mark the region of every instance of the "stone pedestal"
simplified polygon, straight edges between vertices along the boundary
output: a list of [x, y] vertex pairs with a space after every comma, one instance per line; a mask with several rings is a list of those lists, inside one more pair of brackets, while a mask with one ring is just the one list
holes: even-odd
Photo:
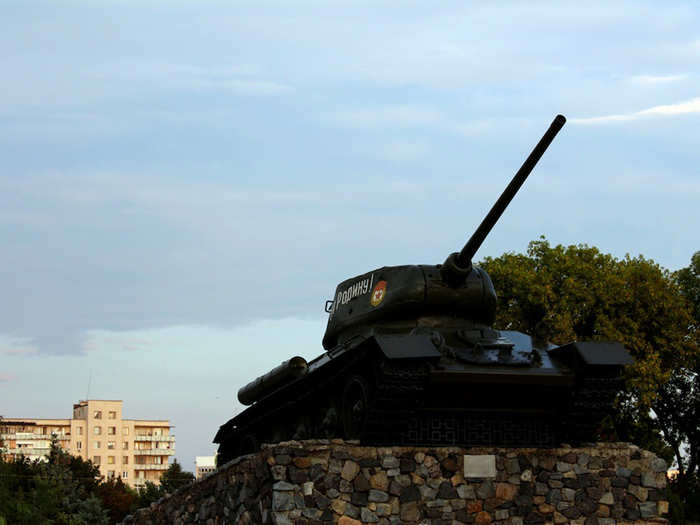
[[664, 498], [666, 463], [654, 455], [628, 443], [603, 443], [580, 448], [530, 449], [435, 447], [365, 447], [337, 440], [314, 440], [265, 446], [259, 453], [234, 460], [206, 478], [127, 518], [124, 524], [237, 524], [319, 525], [329, 523], [344, 525], [370, 524], [445, 525], [473, 524], [480, 525], [572, 524], [577, 525], [614, 525], [618, 523], [664, 523], [668, 505]]

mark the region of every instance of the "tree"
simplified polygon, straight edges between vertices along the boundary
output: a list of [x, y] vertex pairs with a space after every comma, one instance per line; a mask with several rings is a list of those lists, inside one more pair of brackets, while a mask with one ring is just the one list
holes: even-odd
[[121, 478], [111, 478], [99, 484], [95, 492], [101, 503], [102, 507], [109, 511], [109, 521], [110, 525], [116, 524], [121, 521], [130, 513], [136, 502], [138, 496], [136, 491], [124, 484]]
[[594, 248], [584, 245], [551, 247], [544, 238], [530, 243], [527, 255], [508, 253], [496, 258], [486, 258], [481, 264], [489, 273], [500, 296], [496, 324], [503, 329], [519, 330], [559, 344], [577, 340], [610, 340], [622, 342], [635, 358], [635, 365], [629, 370], [628, 385], [636, 397], [636, 403], [649, 407], [656, 397], [659, 386], [665, 384], [672, 372], [692, 362], [700, 353], [700, 345], [697, 335], [690, 333], [693, 318], [687, 301], [669, 272], [641, 256], [619, 260]]
[[160, 481], [161, 485], [160, 485], [165, 493], [172, 493], [183, 486], [188, 485], [194, 482], [195, 478], [194, 474], [188, 471], [183, 471], [181, 465], [175, 460], [163, 474]]
[[[700, 358], [695, 358], [683, 366], [659, 391], [659, 396], [654, 408], [662, 421], [666, 438], [673, 448], [679, 468], [679, 476], [673, 483], [673, 489], [684, 503], [685, 518], [700, 521], [700, 427]], [[673, 277], [690, 306], [693, 318], [689, 331], [689, 338], [697, 337], [700, 332], [700, 250], [693, 255], [689, 266], [676, 272]]]
[[160, 486], [147, 481], [143, 487], [139, 488], [138, 495], [138, 507], [144, 507], [168, 494], [171, 494], [178, 489], [194, 482], [195, 477], [191, 472], [183, 471], [181, 465], [175, 460], [163, 474], [160, 480]]
[[138, 497], [136, 505], [136, 508], [148, 507], [152, 503], [158, 500], [164, 496], [162, 488], [151, 481], [146, 481], [144, 485], [138, 488]]
[[500, 296], [496, 324], [498, 328], [523, 331], [557, 344], [563, 344], [575, 340], [610, 340], [622, 342], [636, 360], [627, 372], [626, 389], [619, 398], [618, 428], [622, 438], [635, 441], [667, 458], [674, 458], [679, 467], [680, 478], [688, 491], [696, 475], [700, 458], [700, 386], [697, 373], [700, 369], [699, 313], [700, 309], [700, 251], [694, 255], [691, 266], [673, 274], [641, 256], [618, 259], [586, 245], [552, 247], [545, 238], [530, 243], [526, 254], [507, 253], [497, 258], [486, 257], [481, 265], [489, 273]]
[[691, 259], [691, 264], [686, 268], [682, 269], [675, 273], [675, 278], [683, 293], [692, 306], [695, 323], [694, 327], [696, 330], [700, 328], [700, 251], [694, 253]]
[[[8, 523], [19, 524], [37, 524], [80, 525], [84, 524], [107, 525], [107, 513], [92, 492], [95, 482], [95, 474], [99, 472], [88, 462], [77, 462], [68, 454], [60, 448], [54, 438], [48, 461], [37, 460], [32, 462], [22, 456], [14, 460], [5, 462], [0, 456], [0, 514]], [[71, 471], [72, 466], [77, 468]]]

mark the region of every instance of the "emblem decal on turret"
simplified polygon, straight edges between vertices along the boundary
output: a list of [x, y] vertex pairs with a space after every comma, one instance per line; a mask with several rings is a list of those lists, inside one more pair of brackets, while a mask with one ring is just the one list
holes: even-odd
[[378, 306], [383, 300], [386, 293], [387, 282], [382, 280], [377, 283], [373, 290], [370, 298], [370, 302], [372, 306]]

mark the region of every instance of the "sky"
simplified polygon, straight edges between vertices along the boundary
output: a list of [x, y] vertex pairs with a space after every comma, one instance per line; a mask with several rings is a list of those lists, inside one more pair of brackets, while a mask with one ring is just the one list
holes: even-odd
[[384, 265], [441, 263], [448, 253], [459, 250], [557, 113], [569, 120], [475, 258], [525, 251], [529, 242], [543, 234], [552, 243], [593, 245], [618, 257], [641, 254], [672, 271], [687, 266], [700, 245], [700, 6], [694, 2], [421, 2], [410, 0], [197, 2], [177, 0], [1, 1], [0, 5], [0, 416], [70, 418], [72, 404], [80, 399], [124, 399], [124, 417], [171, 419], [179, 462], [193, 471], [195, 456], [215, 453], [211, 441], [218, 427], [242, 409], [235, 399], [238, 388], [292, 356], [317, 357], [326, 321], [324, 304], [340, 281]]

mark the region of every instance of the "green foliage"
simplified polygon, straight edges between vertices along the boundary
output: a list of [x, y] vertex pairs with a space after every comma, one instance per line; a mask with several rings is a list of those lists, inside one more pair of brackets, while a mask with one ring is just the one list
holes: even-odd
[[161, 487], [150, 481], [146, 481], [144, 485], [138, 488], [137, 508], [148, 507], [152, 503], [157, 501], [164, 496], [164, 492], [162, 491]]
[[164, 493], [172, 493], [178, 489], [194, 482], [195, 478], [194, 474], [187, 471], [183, 471], [181, 465], [175, 460], [163, 474], [161, 478], [161, 487]]
[[101, 503], [102, 507], [109, 510], [109, 523], [112, 525], [121, 521], [131, 512], [137, 500], [138, 495], [136, 491], [123, 483], [122, 478], [113, 478], [100, 483], [96, 488], [95, 493]]
[[[108, 525], [107, 513], [91, 492], [95, 482], [94, 476], [97, 471], [89, 464], [75, 462], [69, 455], [60, 448], [54, 439], [48, 461], [29, 461], [25, 456], [9, 462], [0, 459], [0, 514], [10, 524], [38, 524], [77, 525], [85, 524]], [[89, 478], [79, 477], [86, 472]]]
[[700, 251], [694, 253], [691, 259], [691, 265], [676, 272], [675, 277], [683, 293], [691, 304], [693, 308], [693, 314], [695, 321], [695, 329], [700, 328]]
[[655, 263], [641, 256], [618, 259], [586, 245], [552, 246], [543, 238], [530, 243], [527, 254], [508, 253], [496, 258], [486, 258], [481, 265], [489, 273], [500, 296], [496, 324], [498, 328], [523, 331], [560, 345], [575, 340], [609, 340], [622, 342], [635, 358], [635, 364], [627, 368], [626, 391], [619, 396], [615, 420], [618, 438], [635, 442], [678, 465], [680, 474], [671, 487], [672, 524], [700, 522], [700, 485], [698, 481], [698, 465], [700, 461], [700, 326], [700, 251], [694, 254], [690, 266], [672, 274]]
[[698, 525], [700, 522], [700, 480], [696, 475], [687, 481], [687, 486], [684, 490], [679, 486], [681, 482], [678, 478], [670, 482], [666, 492], [666, 497], [669, 502], [669, 514], [668, 518], [671, 524], [676, 525]]
[[138, 493], [138, 507], [145, 507], [165, 496], [167, 494], [171, 494], [178, 489], [194, 482], [195, 477], [191, 472], [183, 471], [181, 465], [175, 460], [163, 474], [161, 478], [159, 486], [147, 481], [144, 486], [139, 488]]
[[622, 261], [585, 245], [551, 247], [545, 239], [530, 242], [527, 255], [507, 253], [497, 258], [487, 258], [481, 263], [490, 275], [500, 296], [496, 325], [503, 329], [519, 330], [559, 344], [577, 340], [610, 340], [622, 342], [635, 358], [635, 365], [630, 368], [628, 384], [639, 406], [649, 407], [656, 397], [658, 386], [665, 383], [673, 371], [692, 362], [700, 354], [698, 338], [688, 332], [693, 320], [687, 301], [669, 272], [641, 256], [633, 258], [627, 255]]
[[192, 473], [183, 471], [177, 462], [173, 463], [163, 475], [163, 485], [158, 486], [151, 482], [146, 482], [146, 487], [138, 492], [125, 485], [121, 479], [102, 480], [98, 468], [89, 461], [70, 455], [61, 448], [54, 439], [51, 446], [51, 450], [47, 461], [31, 461], [22, 456], [12, 461], [5, 461], [0, 454], [0, 524], [35, 525], [53, 524], [60, 525], [113, 525], [138, 508], [145, 506], [182, 486], [189, 484], [195, 479]]

